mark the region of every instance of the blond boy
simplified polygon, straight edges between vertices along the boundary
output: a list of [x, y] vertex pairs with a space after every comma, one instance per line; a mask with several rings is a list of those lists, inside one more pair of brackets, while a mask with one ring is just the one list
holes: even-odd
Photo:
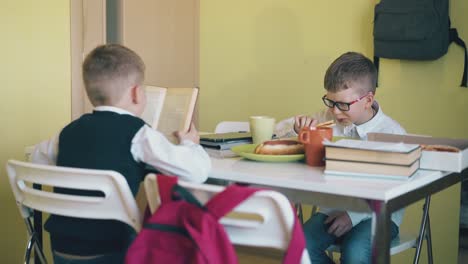
[[[138, 192], [139, 184], [150, 170], [166, 174], [175, 175], [187, 181], [203, 182], [207, 179], [211, 166], [209, 157], [199, 144], [198, 132], [192, 124], [188, 132], [179, 131], [175, 133], [181, 144], [173, 145], [160, 133], [149, 126], [140, 118], [146, 105], [146, 95], [143, 83], [145, 66], [141, 58], [133, 51], [121, 45], [111, 44], [97, 47], [89, 53], [83, 64], [83, 79], [88, 97], [95, 108], [92, 113], [84, 115], [63, 128], [58, 136], [37, 146], [32, 156], [32, 161], [70, 167], [111, 170], [121, 173], [126, 179], [134, 195]], [[54, 263], [123, 263], [125, 253], [133, 234], [125, 224], [115, 221], [82, 219], [52, 215], [45, 224], [45, 229], [50, 232]], [[55, 188], [54, 192], [67, 193], [79, 193], [81, 191]]]

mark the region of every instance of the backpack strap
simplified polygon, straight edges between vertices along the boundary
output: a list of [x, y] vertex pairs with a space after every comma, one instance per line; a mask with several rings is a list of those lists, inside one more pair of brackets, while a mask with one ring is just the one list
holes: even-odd
[[[211, 233], [207, 230], [214, 227], [206, 226], [205, 225], [211, 222], [202, 223], [202, 230], [200, 227], [196, 228], [196, 220], [186, 218], [183, 222], [184, 227], [190, 236], [196, 243], [204, 258], [213, 260], [217, 263], [219, 259], [223, 259], [223, 263], [238, 263], [237, 257], [234, 248], [225, 232], [217, 233]], [[234, 185], [230, 185], [223, 190], [212, 197], [205, 205], [204, 209], [208, 212], [212, 220], [217, 221], [226, 214], [257, 191], [256, 189]], [[212, 238], [218, 241], [217, 245], [218, 249], [214, 250], [211, 242]]]
[[258, 189], [236, 185], [236, 183], [225, 188], [225, 190], [217, 194], [208, 201], [205, 205], [206, 209], [211, 212], [214, 217], [218, 220], [229, 212], [242, 202], [248, 198], [260, 189]]
[[[231, 185], [222, 192], [212, 198], [205, 206], [217, 219], [219, 219], [228, 213], [243, 201], [247, 199], [257, 191], [262, 189], [258, 189], [236, 185]], [[302, 227], [297, 217], [295, 215], [291, 239], [283, 259], [283, 264], [295, 264], [300, 263], [306, 244]], [[294, 207], [291, 207], [291, 211], [295, 212]]]
[[204, 206], [199, 202], [197, 198], [184, 188], [177, 184], [178, 178], [174, 176], [158, 175], [157, 178], [160, 198], [162, 203], [168, 202], [176, 200], [182, 199], [188, 202], [196, 205], [201, 208]]
[[161, 175], [157, 175], [157, 178], [156, 176], [158, 186], [159, 194], [161, 201], [161, 203], [164, 203], [172, 201], [172, 196], [174, 187], [175, 185], [176, 187], [178, 178], [174, 176]]
[[449, 35], [449, 43], [451, 43], [453, 42], [464, 49], [465, 54], [464, 59], [464, 69], [462, 81], [460, 86], [465, 87], [467, 87], [467, 67], [468, 59], [467, 48], [465, 42], [460, 38], [458, 34], [457, 29], [453, 28], [450, 28]]
[[[302, 226], [297, 217], [294, 217], [294, 224], [290, 242], [288, 246], [288, 248], [285, 255], [283, 259], [283, 264], [293, 264], [300, 263], [302, 258], [303, 253], [305, 249], [305, 245], [306, 245], [304, 234], [302, 228]], [[294, 208], [291, 209], [294, 211]]]

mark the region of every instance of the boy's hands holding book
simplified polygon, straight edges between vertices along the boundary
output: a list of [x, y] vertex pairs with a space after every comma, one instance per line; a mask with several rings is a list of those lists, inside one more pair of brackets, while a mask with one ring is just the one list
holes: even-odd
[[196, 128], [194, 124], [192, 123], [191, 123], [188, 131], [184, 132], [185, 131], [176, 131], [173, 133], [179, 142], [179, 143], [183, 141], [184, 140], [189, 140], [197, 144], [201, 143], [200, 142], [200, 137]]
[[340, 212], [335, 212], [329, 215], [327, 219], [326, 219], [324, 223], [326, 224], [330, 224], [330, 225], [327, 231], [328, 233], [337, 236], [335, 237], [340, 237], [349, 231], [352, 227], [352, 222], [347, 212], [343, 211], [338, 211]]

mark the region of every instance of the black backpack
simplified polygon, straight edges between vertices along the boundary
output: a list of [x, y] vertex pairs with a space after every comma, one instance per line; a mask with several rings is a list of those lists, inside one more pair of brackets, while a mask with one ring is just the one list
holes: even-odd
[[446, 54], [450, 43], [454, 42], [465, 50], [465, 56], [463, 77], [461, 86], [467, 87], [467, 61], [468, 59], [466, 46], [463, 40], [459, 38], [456, 28], [450, 28], [449, 9], [448, 0], [382, 0], [375, 6], [374, 23], [374, 62], [378, 70], [379, 67], [379, 58], [418, 60], [434, 60]]

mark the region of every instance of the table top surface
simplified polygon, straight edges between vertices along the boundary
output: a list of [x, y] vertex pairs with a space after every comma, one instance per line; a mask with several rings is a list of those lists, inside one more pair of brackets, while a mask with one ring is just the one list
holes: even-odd
[[222, 159], [212, 158], [212, 170], [210, 178], [239, 182], [247, 183], [280, 188], [284, 188], [346, 196], [367, 199], [387, 201], [422, 187], [450, 174], [449, 172], [434, 171], [428, 170], [418, 170], [412, 177], [401, 180], [374, 178], [364, 178], [348, 176], [330, 176], [324, 174], [324, 167], [311, 167], [302, 162], [273, 163], [253, 161], [241, 158], [228, 158]]

